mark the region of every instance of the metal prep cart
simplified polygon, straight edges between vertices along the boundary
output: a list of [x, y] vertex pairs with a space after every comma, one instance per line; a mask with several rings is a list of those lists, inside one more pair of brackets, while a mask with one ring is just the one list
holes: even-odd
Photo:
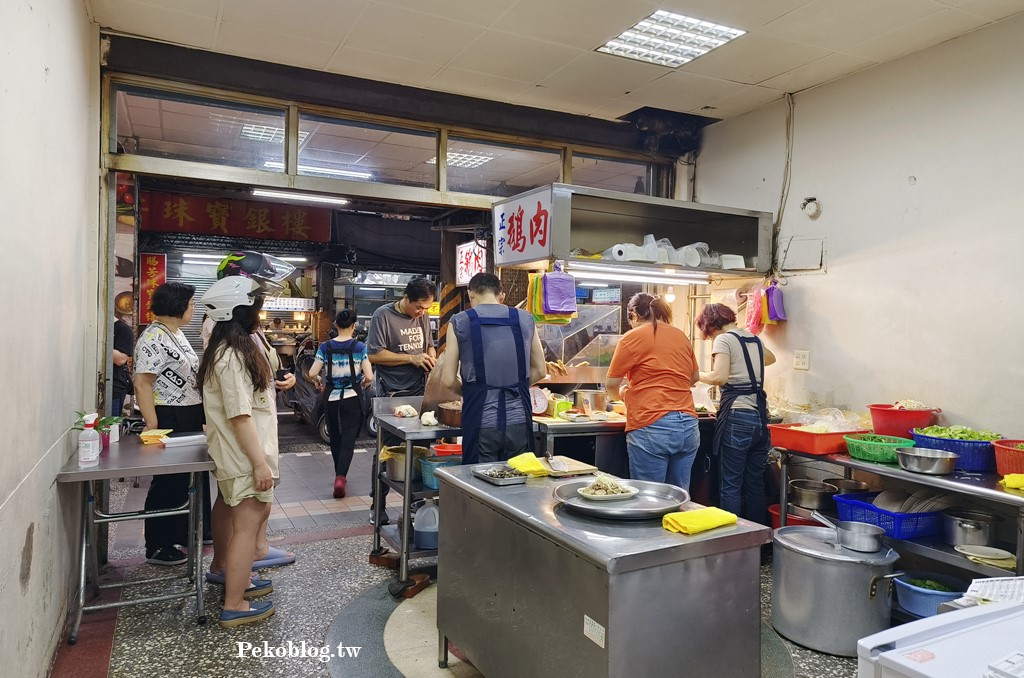
[[[453, 438], [462, 435], [461, 429], [447, 426], [423, 426], [418, 417], [397, 417], [392, 414], [396, 408], [402, 405], [410, 405], [419, 411], [422, 405], [422, 396], [408, 397], [377, 398], [373, 399], [373, 411], [378, 423], [376, 458], [382, 448], [383, 432], [386, 431], [402, 439], [406, 447], [404, 476], [407, 482], [397, 481], [387, 477], [380, 465], [375, 463], [374, 474], [373, 518], [375, 526], [371, 562], [378, 564], [387, 553], [381, 542], [386, 542], [398, 555], [398, 580], [388, 585], [392, 596], [413, 597], [429, 583], [429, 577], [423, 574], [409, 575], [409, 559], [435, 557], [438, 550], [415, 550], [412, 544], [412, 503], [416, 500], [437, 496], [439, 492], [425, 487], [422, 482], [412, 481], [413, 471], [413, 450], [417, 442], [431, 442], [443, 438]], [[403, 502], [401, 519], [398, 525], [381, 525], [381, 518], [385, 509], [382, 489], [384, 485], [402, 493]]]
[[[161, 445], [143, 445], [138, 436], [132, 435], [123, 438], [102, 451], [98, 465], [80, 468], [76, 456], [67, 462], [56, 477], [59, 483], [82, 483], [82, 508], [81, 541], [79, 556], [79, 580], [78, 605], [68, 643], [75, 644], [83, 612], [195, 596], [197, 623], [202, 624], [206, 621], [202, 586], [199, 582], [202, 572], [202, 487], [199, 474], [215, 470], [215, 465], [208, 455], [206, 443], [167, 448]], [[96, 524], [164, 517], [188, 514], [190, 542], [186, 572], [187, 573], [100, 585], [99, 580], [96, 535]], [[184, 505], [166, 510], [105, 513], [97, 503], [97, 482], [123, 477], [161, 475], [187, 472], [190, 476], [188, 497]], [[185, 589], [161, 595], [86, 606], [85, 601], [87, 567], [95, 598], [104, 589], [183, 579], [188, 580]]]
[[561, 482], [550, 478], [529, 478], [524, 485], [495, 486], [471, 475], [472, 468], [461, 466], [438, 469], [444, 510], [440, 526], [437, 616], [440, 667], [446, 667], [449, 638], [487, 678], [586, 676], [593, 678], [624, 676], [667, 676], [753, 678], [760, 677], [760, 546], [771, 539], [771, 529], [745, 521], [689, 537], [664, 530], [659, 520], [613, 521], [577, 516], [558, 506], [552, 492]]

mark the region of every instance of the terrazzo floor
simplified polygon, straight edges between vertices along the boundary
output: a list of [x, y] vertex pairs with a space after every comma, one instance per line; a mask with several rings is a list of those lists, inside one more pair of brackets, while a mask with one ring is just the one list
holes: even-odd
[[[350, 472], [350, 490], [360, 494], [340, 502], [331, 498], [332, 465], [329, 450], [298, 424], [282, 422], [282, 481], [271, 519], [270, 543], [296, 552], [295, 564], [262, 572], [274, 580], [276, 614], [264, 623], [223, 630], [215, 623], [220, 611], [222, 588], [207, 584], [204, 590], [209, 623], [201, 627], [195, 623], [193, 599], [141, 606], [85, 615], [79, 644], [60, 646], [51, 678], [145, 678], [156, 676], [210, 678], [344, 677], [377, 678], [478, 675], [471, 666], [454, 661], [449, 672], [436, 669], [436, 635], [433, 642], [405, 642], [402, 629], [430, 617], [434, 592], [399, 603], [386, 593], [386, 584], [394, 578], [393, 572], [366, 563], [371, 544], [368, 495], [371, 454], [357, 454]], [[166, 574], [167, 569], [143, 564], [141, 521], [111, 525], [110, 561], [126, 579], [135, 580]], [[815, 653], [783, 639], [796, 667], [795, 678], [851, 678], [856, 676], [856, 661]], [[111, 505], [115, 508], [141, 507], [148, 484], [144, 478], [137, 489], [129, 481], [111, 483]], [[771, 566], [762, 567], [762, 618], [769, 615]], [[265, 643], [268, 648], [293, 655], [279, 658], [253, 656]], [[125, 588], [124, 598], [144, 595], [152, 585]], [[328, 663], [318, 655], [329, 645], [335, 657]], [[388, 501], [392, 516], [398, 516], [394, 492]], [[370, 441], [361, 442], [363, 449], [373, 449]]]

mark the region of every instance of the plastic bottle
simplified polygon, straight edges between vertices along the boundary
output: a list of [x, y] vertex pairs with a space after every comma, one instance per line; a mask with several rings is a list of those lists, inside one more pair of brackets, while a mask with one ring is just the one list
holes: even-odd
[[434, 503], [432, 498], [428, 498], [423, 506], [418, 509], [413, 519], [414, 541], [417, 548], [424, 549], [436, 549], [438, 541], [439, 509]]
[[101, 445], [99, 433], [95, 430], [95, 426], [97, 418], [97, 414], [89, 414], [84, 417], [84, 429], [79, 436], [78, 455], [79, 467], [84, 467], [93, 466], [98, 464]]

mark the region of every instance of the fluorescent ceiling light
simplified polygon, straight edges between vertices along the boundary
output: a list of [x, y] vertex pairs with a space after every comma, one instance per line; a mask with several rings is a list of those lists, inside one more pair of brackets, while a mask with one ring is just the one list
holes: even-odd
[[201, 259], [210, 259], [219, 261], [223, 259], [225, 255], [222, 254], [218, 255], [212, 254], [196, 253], [186, 252], [181, 255], [186, 258]]
[[600, 288], [604, 288], [610, 285], [607, 283], [586, 282], [578, 284], [581, 287]]
[[256, 197], [262, 197], [299, 202], [344, 205], [349, 203], [348, 199], [332, 196], [300, 193], [260, 189], [252, 189], [252, 195]]
[[665, 268], [661, 269], [647, 269], [625, 265], [615, 265], [599, 263], [581, 262], [574, 261], [569, 264], [570, 272], [582, 272], [591, 271], [609, 273], [621, 273], [643, 277], [665, 277], [669, 276], [677, 282], [707, 282], [710, 278], [706, 273]]
[[385, 287], [359, 287], [360, 291], [385, 291]]
[[[297, 169], [300, 173], [353, 178], [360, 179], [369, 179], [373, 178], [373, 173], [339, 169], [328, 167], [300, 164]], [[275, 161], [264, 161], [264, 168], [280, 171], [284, 171], [284, 163]]]
[[670, 12], [659, 10], [597, 49], [597, 51], [674, 68], [682, 65], [742, 35], [745, 31]]
[[[285, 131], [280, 127], [247, 123], [242, 125], [239, 138], [257, 141], [276, 143], [283, 143]], [[299, 142], [302, 143], [310, 133], [301, 131], [299, 133]]]
[[[446, 155], [448, 167], [471, 168], [479, 167], [495, 158], [489, 155], [455, 152], [449, 151]], [[437, 160], [436, 155], [427, 161], [427, 164], [436, 164]]]
[[660, 277], [653, 277], [641, 276], [623, 273], [596, 273], [582, 272], [575, 274], [577, 279], [586, 280], [594, 280], [618, 282], [630, 282], [646, 284], [654, 284], [672, 286], [678, 285], [683, 286], [694, 284], [704, 284], [698, 280], [685, 280]]
[[283, 261], [296, 262], [306, 262], [308, 258], [304, 257], [280, 257]]

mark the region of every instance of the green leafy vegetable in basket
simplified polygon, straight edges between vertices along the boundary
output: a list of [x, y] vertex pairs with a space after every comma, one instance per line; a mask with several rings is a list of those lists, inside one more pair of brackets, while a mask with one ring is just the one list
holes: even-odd
[[1020, 443], [1015, 446], [1015, 449], [1020, 450], [1024, 450], [1024, 443]]
[[905, 582], [913, 586], [930, 590], [942, 592], [954, 592], [954, 589], [934, 580], [928, 579], [909, 579]]
[[932, 426], [921, 429], [913, 429], [917, 433], [923, 435], [940, 438], [971, 441], [989, 441], [1001, 439], [1001, 435], [986, 430], [976, 431], [968, 427], [959, 425], [950, 427]]
[[881, 435], [873, 434], [864, 434], [860, 436], [859, 440], [863, 442], [870, 443], [892, 443], [895, 441], [890, 437]]

